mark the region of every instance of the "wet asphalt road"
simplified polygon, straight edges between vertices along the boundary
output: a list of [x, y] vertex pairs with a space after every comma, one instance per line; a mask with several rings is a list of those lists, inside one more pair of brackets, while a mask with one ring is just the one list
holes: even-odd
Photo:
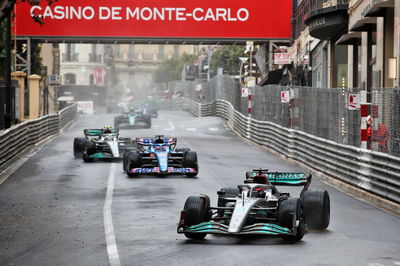
[[[259, 167], [266, 167], [273, 170], [296, 171], [300, 169], [276, 158], [257, 148], [241, 142], [224, 129], [222, 120], [216, 117], [196, 118], [185, 112], [163, 111], [153, 121], [153, 129], [121, 130], [121, 136], [135, 137], [162, 134], [178, 138], [178, 147], [187, 146], [198, 152], [200, 173], [196, 179], [182, 176], [156, 177], [148, 176], [128, 178], [122, 170], [122, 163], [101, 161], [89, 163], [73, 159], [72, 148], [73, 138], [83, 135], [83, 128], [96, 128], [112, 124], [113, 116], [108, 114], [81, 117], [76, 124], [45, 146], [0, 186], [0, 265], [110, 265], [103, 219], [107, 185], [111, 174], [115, 179], [112, 201], [112, 218], [118, 258], [122, 265], [400, 265], [400, 217], [389, 214], [358, 200], [352, 198], [314, 178], [311, 188], [328, 189], [331, 197], [331, 222], [327, 231], [318, 232], [310, 231], [300, 243], [288, 244], [278, 238], [258, 237], [245, 238], [208, 236], [205, 241], [191, 241], [176, 233], [176, 227], [183, 204], [189, 195], [208, 194], [215, 206], [217, 196], [216, 192], [220, 187], [234, 186], [242, 182], [246, 170]], [[113, 163], [116, 170], [110, 171]]]

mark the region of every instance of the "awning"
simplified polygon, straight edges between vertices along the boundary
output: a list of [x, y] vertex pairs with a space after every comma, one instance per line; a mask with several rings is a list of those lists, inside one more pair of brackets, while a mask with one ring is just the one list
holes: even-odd
[[352, 31], [375, 31], [376, 29], [376, 25], [377, 21], [376, 17], [369, 17], [358, 20], [350, 29]]
[[350, 32], [348, 33], [343, 35], [337, 40], [335, 44], [338, 45], [360, 45], [361, 41], [361, 37], [362, 33], [360, 32]]
[[386, 12], [386, 8], [393, 8], [395, 5], [395, 0], [381, 0], [380, 2], [374, 5], [366, 12], [365, 17], [384, 17]]
[[58, 98], [57, 97], [57, 101], [61, 101], [70, 102], [74, 101], [74, 97], [72, 96], [62, 96]]

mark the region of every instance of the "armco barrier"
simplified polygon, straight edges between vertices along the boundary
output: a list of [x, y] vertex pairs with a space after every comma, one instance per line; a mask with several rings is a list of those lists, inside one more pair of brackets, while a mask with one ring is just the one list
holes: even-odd
[[57, 134], [67, 125], [77, 117], [77, 109], [75, 104], [62, 110], [57, 114], [48, 115], [37, 119], [24, 122], [3, 131], [0, 131], [0, 169], [5, 167], [9, 161], [10, 161], [23, 151], [28, 148], [50, 136]]
[[254, 142], [272, 149], [290, 158], [301, 162], [313, 169], [343, 181], [355, 187], [360, 188], [394, 202], [400, 203], [400, 158], [382, 153], [359, 148], [353, 146], [340, 144], [329, 140], [314, 136], [298, 130], [290, 129], [281, 126], [270, 122], [258, 121], [247, 117], [236, 111], [230, 103], [223, 100], [219, 100], [214, 103], [200, 104], [190, 100], [184, 99], [182, 108], [197, 116], [217, 115], [225, 119], [229, 128], [237, 134]]

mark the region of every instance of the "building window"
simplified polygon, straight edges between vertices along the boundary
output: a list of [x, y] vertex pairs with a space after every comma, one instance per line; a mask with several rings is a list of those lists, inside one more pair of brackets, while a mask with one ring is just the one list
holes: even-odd
[[161, 61], [162, 60], [164, 59], [164, 53], [165, 49], [164, 45], [159, 45], [159, 53], [158, 57]]
[[178, 59], [179, 57], [179, 45], [174, 45], [174, 55], [173, 55], [175, 59]]
[[72, 73], [68, 73], [64, 75], [64, 79], [66, 81], [63, 83], [67, 84], [65, 85], [76, 84], [76, 75]]
[[121, 58], [121, 56], [120, 45], [114, 45], [114, 57], [117, 58]]
[[129, 59], [135, 59], [135, 47], [132, 43], [129, 47]]
[[97, 44], [91, 44], [91, 53], [89, 55], [89, 62], [93, 62], [100, 63], [101, 61], [101, 56], [98, 52], [98, 48]]
[[65, 53], [63, 55], [63, 61], [66, 62], [77, 62], [78, 60], [78, 53], [76, 51], [76, 44], [66, 44], [65, 49]]

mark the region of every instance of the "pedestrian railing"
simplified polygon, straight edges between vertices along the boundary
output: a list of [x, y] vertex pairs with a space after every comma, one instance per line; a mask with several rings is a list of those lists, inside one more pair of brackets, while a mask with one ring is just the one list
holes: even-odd
[[333, 141], [325, 139], [297, 130], [283, 127], [272, 122], [260, 121], [247, 117], [235, 110], [230, 102], [219, 100], [213, 103], [202, 104], [186, 99], [183, 102], [182, 108], [197, 116], [217, 115], [225, 119], [229, 128], [237, 134], [255, 143], [272, 149], [291, 159], [299, 161], [306, 165], [312, 169], [323, 173], [352, 185], [353, 186], [367, 191], [397, 203], [400, 203], [400, 158], [383, 153], [337, 143]]
[[30, 148], [34, 145], [44, 140], [49, 137], [57, 134], [77, 117], [77, 109], [75, 104], [62, 110], [58, 114], [54, 114], [41, 117], [37, 119], [27, 121], [16, 125], [6, 130], [0, 131], [0, 174], [4, 168], [8, 167], [8, 163], [11, 161], [24, 151]]

